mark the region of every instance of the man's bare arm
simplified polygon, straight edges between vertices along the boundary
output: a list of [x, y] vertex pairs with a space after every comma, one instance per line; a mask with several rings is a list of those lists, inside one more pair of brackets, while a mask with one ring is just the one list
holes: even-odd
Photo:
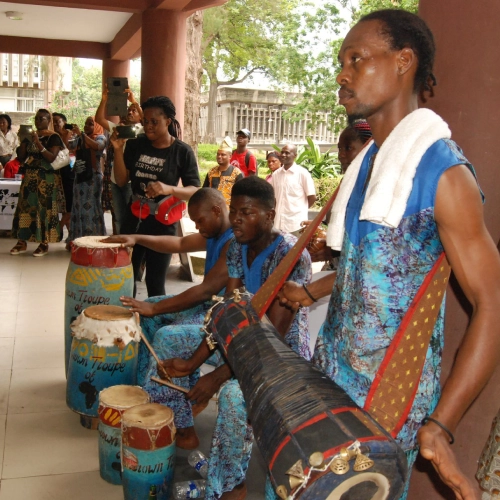
[[106, 243], [119, 243], [125, 246], [133, 246], [138, 244], [160, 253], [184, 253], [202, 251], [206, 250], [206, 239], [198, 233], [194, 233], [183, 237], [173, 236], [157, 236], [134, 234], [136, 235], [117, 235], [111, 236], [102, 241]]
[[130, 297], [119, 297], [124, 306], [135, 312], [148, 317], [166, 313], [173, 313], [185, 310], [200, 304], [211, 299], [212, 296], [217, 294], [227, 285], [228, 275], [226, 261], [226, 253], [230, 242], [227, 242], [219, 258], [214, 266], [199, 285], [194, 286], [179, 294], [154, 303], [139, 301]]
[[[453, 368], [444, 386], [440, 400], [432, 416], [453, 432], [467, 409], [481, 391], [491, 376], [500, 358], [500, 336], [497, 331], [500, 318], [500, 257], [483, 221], [483, 210], [477, 185], [470, 171], [462, 164], [448, 170], [442, 177], [438, 185], [435, 207], [435, 216], [441, 240], [454, 273], [473, 310], [472, 317], [459, 349]], [[422, 456], [430, 460], [444, 482], [453, 489], [459, 499], [478, 498], [477, 491], [460, 471], [449, 445], [449, 435], [433, 422], [429, 422], [419, 430], [418, 439]]]

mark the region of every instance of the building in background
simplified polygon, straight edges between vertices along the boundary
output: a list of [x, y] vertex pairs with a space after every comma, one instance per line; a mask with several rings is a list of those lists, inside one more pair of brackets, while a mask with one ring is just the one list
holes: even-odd
[[[222, 86], [218, 90], [215, 132], [216, 137], [211, 142], [220, 143], [225, 136], [235, 137], [238, 130], [246, 128], [252, 132], [252, 147], [259, 145], [266, 146], [291, 142], [298, 144], [306, 143], [306, 136], [311, 137], [315, 142], [326, 145], [337, 144], [339, 134], [328, 128], [329, 113], [324, 113], [324, 121], [313, 129], [307, 128], [311, 121], [309, 117], [295, 122], [285, 119], [283, 115], [300, 100], [300, 93], [279, 93], [272, 90], [247, 89], [231, 86]], [[202, 96], [200, 116], [200, 140], [203, 142], [211, 139], [206, 138], [207, 120], [208, 120], [207, 93]]]
[[47, 57], [19, 54], [0, 53], [1, 82], [0, 89], [0, 112], [10, 114], [14, 125], [19, 125], [35, 114], [37, 109], [45, 107], [50, 108], [55, 93], [59, 91], [70, 92], [72, 83], [72, 59], [68, 57]]

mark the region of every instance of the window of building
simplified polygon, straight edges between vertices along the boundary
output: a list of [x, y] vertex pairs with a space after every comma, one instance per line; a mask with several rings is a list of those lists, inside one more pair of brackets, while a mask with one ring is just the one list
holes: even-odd
[[9, 71], [9, 61], [8, 56], [7, 54], [3, 54], [2, 57], [2, 73], [3, 81], [8, 81]]

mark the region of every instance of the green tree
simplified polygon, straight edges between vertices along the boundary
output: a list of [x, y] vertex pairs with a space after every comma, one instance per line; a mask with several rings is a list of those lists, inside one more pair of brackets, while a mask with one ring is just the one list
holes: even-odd
[[395, 8], [409, 11], [414, 13], [418, 13], [418, 0], [360, 0], [358, 8], [352, 9], [353, 13], [353, 21], [357, 21], [360, 17], [376, 10]]
[[[314, 15], [308, 14], [302, 24], [306, 27], [291, 33], [290, 38], [293, 49], [289, 55], [289, 62], [296, 70], [288, 73], [288, 83], [297, 85], [303, 94], [302, 100], [288, 111], [288, 117], [292, 120], [302, 120], [308, 113], [311, 118], [310, 128], [315, 128], [319, 122], [324, 121], [324, 112], [329, 112], [329, 128], [338, 131], [346, 126], [346, 117], [344, 107], [338, 105], [337, 95], [339, 87], [336, 81], [336, 76], [340, 70], [337, 58], [343, 39], [335, 37], [341, 20], [334, 4], [326, 3]], [[350, 24], [354, 24], [360, 17], [373, 11], [388, 8], [399, 8], [417, 13], [418, 8], [418, 0], [360, 0], [358, 5], [354, 7], [350, 0], [340, 0], [340, 4], [351, 12]], [[311, 43], [305, 30], [314, 31], [320, 34]], [[325, 39], [330, 41], [325, 43]]]
[[[98, 67], [84, 68], [78, 59], [73, 59], [72, 70], [72, 89], [70, 93], [62, 92], [56, 92], [52, 106], [52, 110], [65, 114], [69, 123], [75, 123], [82, 127], [87, 117], [94, 116], [102, 96], [102, 68]], [[135, 96], [140, 96], [140, 82], [135, 78], [129, 78], [129, 85]]]
[[204, 29], [202, 46], [203, 54], [203, 66], [209, 92], [208, 117], [207, 132], [203, 142], [214, 142], [215, 137], [216, 101], [218, 88], [222, 85], [231, 85], [243, 82], [252, 75], [259, 72], [275, 78], [279, 78], [278, 69], [274, 61], [275, 52], [282, 43], [283, 27], [293, 15], [294, 8], [297, 6], [298, 0], [275, 0], [271, 3], [267, 0], [229, 0], [225, 5], [206, 10], [204, 14]]

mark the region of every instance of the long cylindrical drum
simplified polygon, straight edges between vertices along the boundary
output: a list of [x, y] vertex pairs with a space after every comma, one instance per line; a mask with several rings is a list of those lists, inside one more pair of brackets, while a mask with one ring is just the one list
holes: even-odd
[[362, 498], [385, 499], [398, 499], [403, 489], [407, 474], [406, 458], [403, 451], [386, 431], [366, 412], [359, 408], [340, 387], [289, 348], [266, 317], [260, 322], [250, 304], [250, 295], [246, 293], [237, 301], [232, 299], [214, 308], [209, 328], [221, 348], [226, 352], [228, 361], [238, 380], [247, 404], [248, 412], [259, 448], [268, 466], [272, 484], [281, 498], [319, 499]]
[[66, 399], [69, 408], [83, 416], [96, 419], [98, 415], [98, 393], [104, 389], [116, 385], [136, 385], [137, 376], [138, 346], [140, 339], [140, 326], [136, 316], [125, 308], [116, 306], [93, 306], [86, 309], [72, 324], [73, 337], [68, 374]]
[[71, 259], [68, 269], [66, 279], [65, 308], [65, 366], [67, 374], [69, 363], [69, 358], [71, 347], [71, 324], [81, 313], [86, 308], [93, 305], [121, 305], [119, 297], [123, 295], [133, 296], [133, 272], [131, 262], [131, 249], [122, 247], [118, 244], [102, 243], [104, 236], [90, 236], [75, 239], [72, 243]]
[[121, 472], [121, 420], [123, 412], [133, 407], [149, 402], [149, 394], [138, 386], [118, 385], [103, 389], [99, 395], [99, 405], [98, 409], [99, 421], [98, 429], [99, 437], [98, 441], [99, 453], [100, 474], [103, 479], [113, 484], [122, 485]]
[[122, 480], [125, 500], [132, 500], [147, 499], [149, 494], [156, 489], [156, 500], [169, 500], [173, 489], [173, 480], [175, 465], [175, 436], [174, 413], [170, 408], [156, 403], [150, 403], [134, 407], [125, 411], [122, 416]]

